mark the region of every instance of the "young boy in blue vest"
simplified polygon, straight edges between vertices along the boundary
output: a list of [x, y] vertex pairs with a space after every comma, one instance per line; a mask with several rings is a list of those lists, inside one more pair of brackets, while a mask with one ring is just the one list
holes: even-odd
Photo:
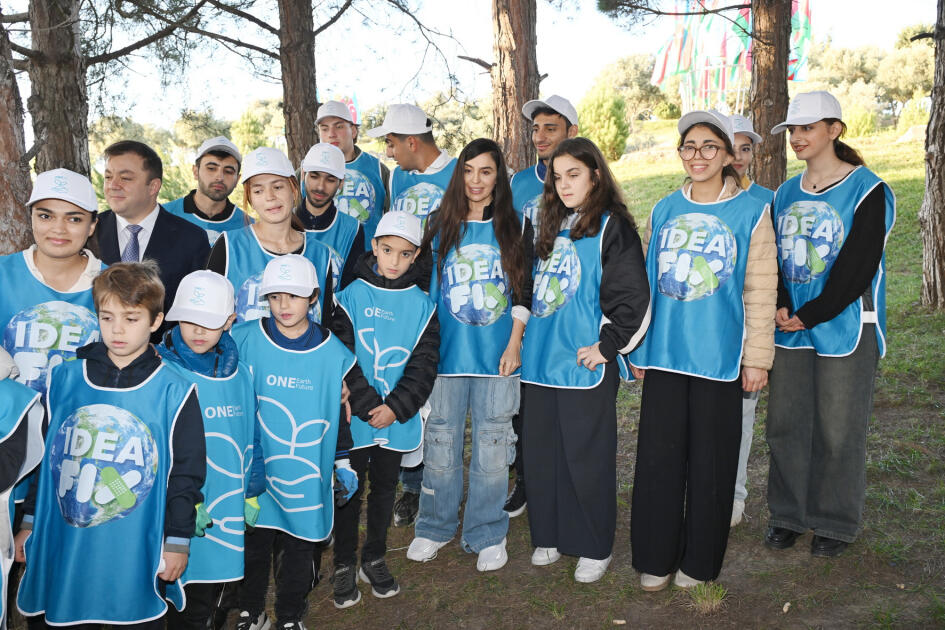
[[35, 496], [26, 501], [23, 527], [18, 539], [25, 537], [26, 570], [18, 594], [18, 609], [31, 618], [29, 627], [121, 625], [127, 628], [162, 628], [167, 607], [161, 593], [169, 583], [178, 580], [187, 566], [190, 538], [195, 530], [195, 506], [201, 502], [206, 465], [202, 419], [195, 386], [163, 363], [148, 340], [163, 322], [164, 289], [154, 263], [116, 263], [95, 278], [92, 289], [102, 340], [78, 349], [76, 360], [57, 365], [50, 374], [47, 395], [48, 431]]
[[228, 332], [235, 319], [233, 287], [225, 277], [212, 271], [200, 270], [183, 277], [167, 316], [167, 320], [179, 322], [178, 326], [166, 332], [158, 350], [167, 364], [198, 388], [203, 417], [208, 465], [206, 481], [201, 489], [205, 501], [197, 506], [197, 537], [192, 540], [188, 565], [180, 579], [184, 592], [168, 590], [168, 597], [182, 613], [171, 611], [169, 625], [174, 628], [204, 630], [225, 583], [241, 580], [244, 573], [244, 527], [253, 528], [259, 509], [256, 499], [263, 489], [262, 453], [258, 449], [258, 426], [255, 421], [256, 403], [250, 370], [239, 358], [237, 346]]
[[271, 624], [264, 610], [272, 561], [275, 556], [276, 627], [287, 630], [302, 630], [307, 596], [318, 578], [314, 560], [318, 543], [330, 537], [335, 512], [331, 469], [343, 490], [341, 500], [348, 500], [357, 489], [357, 477], [347, 459], [351, 441], [347, 409], [343, 408], [343, 379], [355, 364], [355, 357], [332, 333], [310, 319], [310, 307], [318, 298], [317, 272], [311, 262], [301, 255], [290, 254], [274, 258], [266, 265], [259, 290], [269, 303], [271, 316], [237, 325], [232, 331], [241, 357], [252, 369], [262, 450], [265, 454], [265, 490], [258, 498], [260, 510], [254, 531], [245, 537], [245, 576], [240, 594], [240, 612], [237, 630], [266, 630]]
[[[358, 476], [359, 489], [352, 500], [338, 510], [335, 528], [334, 559], [334, 603], [337, 608], [348, 608], [361, 600], [357, 579], [371, 584], [373, 596], [387, 599], [400, 591], [385, 562], [387, 532], [391, 522], [401, 456], [422, 446], [423, 425], [419, 412], [433, 389], [439, 357], [439, 326], [433, 301], [417, 286], [421, 273], [415, 263], [422, 235], [420, 219], [404, 212], [390, 211], [379, 220], [371, 250], [359, 259], [357, 279], [335, 297], [336, 306], [329, 326], [342, 342], [357, 355], [358, 363], [345, 378], [351, 393], [353, 447], [350, 452], [351, 464]], [[360, 521], [361, 495], [369, 478], [370, 490], [367, 501], [367, 535], [361, 550], [361, 565], [357, 571], [358, 526]]]

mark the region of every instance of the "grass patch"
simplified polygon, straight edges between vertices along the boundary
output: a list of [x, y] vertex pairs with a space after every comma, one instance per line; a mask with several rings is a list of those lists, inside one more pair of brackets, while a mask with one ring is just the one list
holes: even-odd
[[707, 582], [695, 586], [689, 589], [690, 600], [687, 604], [700, 615], [709, 615], [717, 613], [725, 609], [728, 593], [727, 588], [716, 582]]

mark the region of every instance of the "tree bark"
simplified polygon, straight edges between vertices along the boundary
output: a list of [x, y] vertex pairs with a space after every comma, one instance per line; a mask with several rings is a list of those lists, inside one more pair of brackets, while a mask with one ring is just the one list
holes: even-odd
[[539, 77], [537, 65], [536, 0], [493, 0], [492, 5], [495, 62], [492, 69], [494, 137], [502, 148], [510, 167], [517, 171], [532, 165], [536, 154], [531, 141], [529, 122], [522, 116], [521, 110], [526, 101], [538, 98], [539, 88]]
[[[31, 241], [31, 230], [26, 206], [31, 190], [31, 182], [28, 165], [20, 159], [25, 155], [25, 146], [23, 125], [24, 115], [20, 94], [12, 65], [12, 55], [6, 30], [0, 27], [0, 255], [12, 253], [28, 246]], [[13, 290], [10, 286], [4, 290]]]
[[752, 169], [754, 181], [774, 191], [786, 178], [786, 134], [769, 135], [772, 128], [785, 120], [788, 104], [787, 72], [790, 47], [792, 1], [788, 0], [752, 0], [753, 34], [755, 38], [752, 47], [751, 109], [754, 128], [764, 139], [754, 157]]
[[35, 166], [37, 172], [63, 167], [85, 175], [91, 173], [88, 146], [88, 103], [86, 81], [86, 62], [81, 49], [81, 25], [78, 18], [80, 0], [32, 0], [29, 7], [32, 48], [40, 54], [35, 58], [31, 58], [28, 66], [31, 89], [27, 104], [32, 120], [34, 138], [41, 143]]
[[295, 165], [300, 164], [307, 150], [318, 141], [315, 123], [318, 104], [316, 100], [315, 42], [311, 0], [279, 0], [280, 27], [279, 31], [280, 47], [281, 79], [283, 86], [283, 107], [286, 127], [285, 132], [289, 159]]
[[930, 117], [926, 132], [925, 157], [926, 168], [925, 193], [918, 215], [923, 246], [923, 268], [922, 303], [937, 310], [945, 310], [945, 0], [938, 0], [935, 33], [935, 64]]

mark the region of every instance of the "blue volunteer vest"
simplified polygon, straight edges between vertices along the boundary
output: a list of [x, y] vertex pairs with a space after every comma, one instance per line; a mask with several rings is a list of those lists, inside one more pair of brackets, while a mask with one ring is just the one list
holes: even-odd
[[651, 291], [651, 320], [644, 342], [628, 356], [632, 364], [643, 369], [652, 368], [722, 381], [731, 381], [739, 376], [745, 330], [743, 294], [750, 239], [760, 221], [769, 220], [764, 203], [743, 191], [732, 198], [718, 203], [698, 203], [688, 200], [680, 189], [656, 203], [651, 216], [652, 232], [647, 252], [646, 265]]
[[[244, 572], [244, 515], [245, 481], [252, 461], [256, 403], [250, 369], [241, 362], [236, 372], [225, 378], [214, 378], [190, 371], [175, 363], [168, 361], [165, 365], [196, 386], [203, 418], [207, 456], [206, 479], [202, 489], [204, 506], [213, 520], [213, 527], [206, 530], [204, 536], [191, 538], [189, 561], [180, 579], [182, 585], [192, 582], [227, 582], [242, 579]], [[179, 591], [167, 596], [179, 610], [185, 606]]]
[[333, 265], [332, 269], [333, 289], [338, 290], [341, 273], [349, 256], [359, 256], [364, 252], [356, 252], [352, 253], [351, 249], [356, 237], [359, 225], [357, 219], [337, 210], [334, 219], [329, 226], [321, 230], [307, 229], [306, 233], [314, 236], [317, 241], [329, 248]]
[[319, 541], [328, 538], [333, 526], [333, 505], [332, 480], [343, 377], [355, 363], [355, 358], [336, 337], [330, 334], [317, 347], [304, 351], [285, 350], [277, 345], [265, 334], [262, 320], [235, 326], [232, 334], [238, 345], [241, 358], [252, 367], [262, 448], [265, 458], [266, 491], [257, 498], [261, 509], [256, 526], [284, 531], [300, 539]]
[[774, 194], [775, 192], [754, 182], [750, 182], [750, 186], [745, 191], [750, 195], [764, 203], [769, 205], [773, 204]]
[[[250, 226], [232, 232], [225, 232], [223, 236], [227, 250], [227, 267], [224, 274], [235, 288], [235, 310], [238, 322], [250, 321], [269, 316], [269, 307], [266, 298], [258, 293], [264, 270], [269, 261], [276, 257], [264, 249]], [[324, 310], [323, 301], [328, 278], [335, 272], [331, 268], [331, 253], [328, 247], [322, 244], [313, 233], [306, 232], [302, 254], [312, 262], [317, 272], [321, 289], [317, 300], [310, 311], [314, 321], [321, 321]]]
[[[434, 302], [416, 285], [401, 289], [387, 289], [375, 286], [359, 278], [336, 296], [337, 302], [351, 320], [355, 334], [355, 355], [365, 377], [383, 399], [394, 389], [402, 376], [407, 363], [435, 311]], [[357, 416], [352, 416], [351, 429], [355, 449], [376, 445], [393, 451], [410, 452], [422, 444], [423, 427], [419, 412], [405, 422], [396, 421], [387, 428], [376, 429]]]
[[159, 618], [168, 608], [159, 593], [157, 576], [162, 554], [167, 486], [171, 462], [170, 446], [174, 423], [193, 386], [163, 364], [140, 386], [122, 389], [93, 386], [85, 377], [85, 361], [72, 361], [55, 368], [48, 393], [49, 424], [45, 453], [39, 476], [34, 527], [26, 545], [27, 567], [18, 594], [18, 608], [26, 615], [45, 613], [46, 621], [52, 625], [87, 623], [135, 623]]
[[184, 197], [183, 197], [162, 205], [167, 211], [204, 229], [207, 234], [210, 245], [212, 246], [221, 233], [240, 230], [255, 221], [236, 205], [230, 217], [222, 220], [206, 219], [185, 211], [184, 206]]
[[538, 176], [538, 164], [532, 167], [515, 173], [510, 182], [513, 198], [513, 205], [520, 218], [524, 216], [530, 220], [533, 227], [536, 240], [538, 236], [540, 216], [539, 207], [544, 188], [544, 181]]
[[[886, 205], [885, 224], [887, 239], [895, 221], [895, 199], [891, 189], [871, 171], [862, 166], [856, 168], [843, 182], [821, 193], [808, 193], [801, 189], [801, 174], [779, 186], [775, 199], [774, 212], [778, 259], [784, 283], [796, 310], [822, 293], [834, 263], [852, 226], [857, 205], [879, 184], [884, 187]], [[863, 299], [859, 298], [850, 304], [837, 316], [812, 328], [791, 333], [775, 332], [775, 344], [780, 347], [813, 349], [821, 356], [847, 356], [857, 347], [864, 323], [875, 323], [880, 356], [886, 352], [885, 257], [884, 253], [870, 287], [875, 311], [864, 314]]]
[[391, 211], [403, 211], [416, 216], [425, 223], [428, 216], [438, 208], [456, 166], [457, 160], [453, 157], [446, 167], [435, 173], [429, 174], [406, 172], [398, 166], [393, 170], [391, 178]]
[[610, 219], [610, 212], [605, 212], [601, 219], [601, 227], [596, 236], [570, 240], [570, 229], [561, 230], [555, 240], [552, 252], [546, 260], [536, 257], [535, 262], [531, 316], [523, 339], [522, 360], [522, 381], [546, 386], [576, 389], [588, 389], [600, 385], [605, 371], [600, 365], [595, 372], [577, 364], [577, 348], [597, 343], [604, 318], [600, 305], [600, 286], [602, 271], [601, 253], [602, 239]]
[[433, 239], [434, 264], [430, 285], [430, 297], [436, 303], [440, 329], [440, 356], [438, 372], [440, 376], [499, 376], [499, 360], [508, 344], [512, 329], [511, 302], [511, 288], [502, 266], [500, 249], [494, 231], [492, 218], [484, 221], [466, 221], [459, 248], [451, 250], [443, 262], [442, 278], [437, 271], [438, 261], [436, 253], [439, 242], [438, 236]]
[[50, 368], [63, 362], [74, 360], [77, 348], [100, 339], [99, 329], [91, 289], [77, 292], [59, 292], [34, 277], [27, 266], [24, 255], [32, 255], [27, 251], [0, 257], [0, 323], [3, 347], [13, 356], [20, 373], [18, 381], [40, 392], [45, 392], [47, 374]]
[[362, 150], [356, 159], [346, 164], [345, 178], [335, 197], [335, 203], [338, 210], [356, 218], [364, 228], [366, 250], [371, 250], [371, 242], [382, 214], [386, 193], [379, 159]]

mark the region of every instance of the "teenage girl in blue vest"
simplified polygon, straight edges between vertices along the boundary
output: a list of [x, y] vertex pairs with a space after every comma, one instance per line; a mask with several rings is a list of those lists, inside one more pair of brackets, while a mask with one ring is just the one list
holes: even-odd
[[618, 353], [627, 353], [640, 343], [647, 327], [649, 292], [640, 240], [617, 185], [598, 147], [581, 137], [562, 141], [550, 158], [541, 207], [542, 215], [536, 247], [532, 315], [524, 343], [522, 377], [524, 383], [522, 404], [525, 469], [532, 543], [536, 546], [530, 562], [536, 566], [552, 564], [564, 554], [580, 557], [574, 577], [579, 583], [600, 580], [610, 563], [616, 524], [616, 398], [618, 386]]
[[467, 413], [472, 414], [472, 453], [469, 474], [469, 487], [461, 538], [465, 551], [478, 553], [477, 570], [484, 571], [498, 570], [508, 561], [505, 547], [509, 516], [503, 509], [508, 485], [508, 466], [514, 457], [514, 434], [511, 421], [519, 406], [520, 388], [521, 340], [528, 319], [531, 294], [529, 268], [532, 237], [528, 222], [523, 226], [513, 208], [506, 166], [499, 146], [490, 139], [476, 139], [463, 149], [439, 210], [432, 216], [422, 250], [432, 252], [431, 298], [436, 301], [441, 333], [439, 371], [430, 399], [431, 411], [424, 435], [424, 472], [416, 534], [406, 554], [409, 559], [428, 562], [455, 535], [463, 492], [463, 447]]
[[776, 192], [773, 212], [780, 268], [775, 341], [777, 347], [771, 381], [766, 436], [771, 453], [768, 492], [770, 520], [764, 544], [775, 549], [790, 548], [801, 534], [813, 529], [812, 554], [828, 558], [840, 554], [861, 532], [865, 492], [866, 432], [871, 413], [874, 378], [878, 360], [885, 352], [885, 242], [895, 220], [895, 202], [891, 188], [865, 167], [859, 154], [839, 139], [845, 130], [838, 101], [826, 91], [798, 94], [789, 106], [787, 120], [773, 129], [772, 134], [789, 130], [791, 147], [807, 167], [803, 173], [785, 182]]
[[733, 164], [733, 127], [729, 118], [714, 111], [693, 111], [680, 118], [678, 152], [688, 177], [682, 188], [657, 203], [650, 216], [644, 240], [647, 244], [647, 271], [652, 289], [651, 322], [645, 341], [630, 357], [636, 377], [644, 379], [631, 515], [632, 566], [641, 572], [642, 589], [653, 592], [667, 587], [675, 572], [675, 584], [683, 589], [717, 578], [721, 569], [729, 532], [740, 441], [743, 391], [754, 392], [765, 386], [773, 355], [773, 326], [776, 280], [775, 248], [767, 204], [741, 190]]

